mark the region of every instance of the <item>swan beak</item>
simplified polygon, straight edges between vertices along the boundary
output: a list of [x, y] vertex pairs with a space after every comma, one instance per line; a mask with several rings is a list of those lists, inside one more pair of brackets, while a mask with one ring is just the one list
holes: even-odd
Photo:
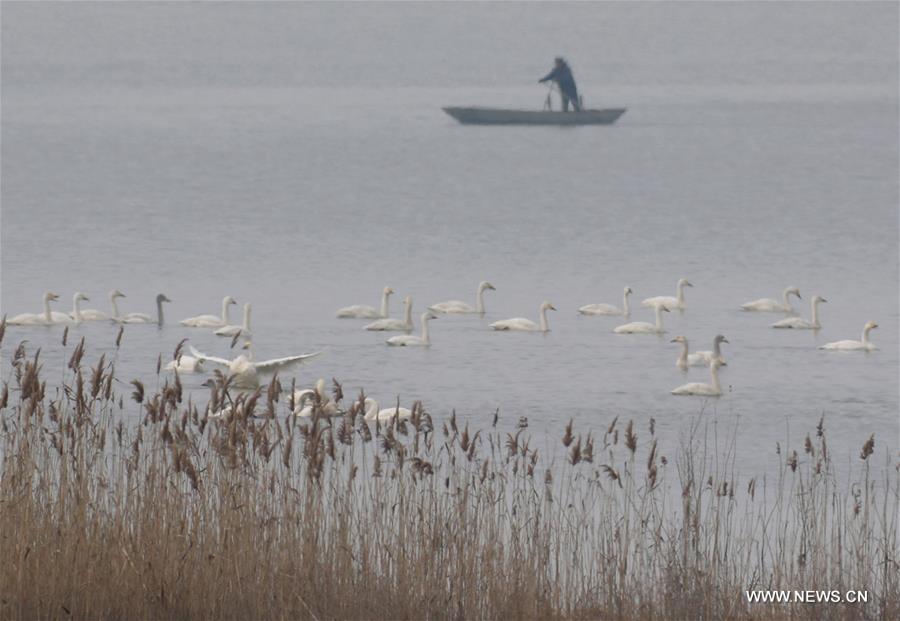
[[727, 340], [727, 338], [723, 338], [721, 342], [725, 343], [729, 343], [730, 345], [730, 341]]
[[820, 302], [824, 302], [827, 303], [827, 300], [823, 298], [820, 298]]
[[56, 294], [50, 294], [49, 299], [52, 300], [58, 300], [59, 298], [60, 297]]
[[675, 343], [680, 341], [677, 338], [675, 339], [670, 340], [670, 343]]
[[549, 309], [555, 311], [557, 310], [555, 306], [551, 305], [550, 304]]
[[686, 281], [685, 286], [692, 287], [693, 287], [692, 283], [688, 282], [687, 283]]

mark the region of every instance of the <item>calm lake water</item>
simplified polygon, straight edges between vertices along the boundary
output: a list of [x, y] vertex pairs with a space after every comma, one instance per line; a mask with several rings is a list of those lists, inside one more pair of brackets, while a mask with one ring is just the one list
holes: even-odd
[[[166, 327], [128, 325], [116, 367], [120, 378], [153, 378], [158, 352], [168, 356], [184, 336], [203, 351], [230, 357], [228, 340], [177, 325], [178, 318], [218, 311], [223, 294], [254, 303], [254, 349], [259, 359], [324, 349], [328, 353], [297, 373], [299, 383], [336, 376], [350, 396], [362, 387], [384, 404], [422, 399], [432, 413], [456, 412], [484, 426], [497, 407], [505, 427], [527, 415], [534, 431], [556, 435], [571, 417], [582, 430], [633, 417], [644, 434], [649, 417], [672, 446], [697, 414], [717, 422], [723, 436], [739, 427], [738, 465], [745, 473], [773, 464], [776, 440], [798, 447], [823, 413], [837, 459], [852, 462], [869, 433], [894, 457], [898, 446], [898, 6], [892, 3], [374, 4], [3, 4], [2, 37], [2, 313], [38, 312], [45, 289], [60, 293], [59, 310], [69, 310], [75, 289], [92, 296], [86, 307], [106, 309], [109, 289], [124, 290], [123, 311], [151, 312], [158, 291], [172, 298]], [[567, 129], [463, 127], [442, 113], [441, 106], [470, 104], [540, 109], [547, 90], [536, 83], [559, 53], [567, 56], [589, 107], [626, 106], [628, 113], [613, 127]], [[378, 304], [383, 285], [394, 287], [393, 315], [405, 294], [413, 297], [416, 318], [427, 304], [454, 298], [471, 301], [479, 280], [491, 280], [486, 317], [445, 317], [433, 322], [431, 349], [393, 349], [356, 321], [334, 319], [335, 309], [350, 304]], [[652, 295], [672, 295], [679, 277], [691, 279], [686, 313], [667, 315], [665, 336], [615, 336], [616, 318], [581, 318], [576, 307], [593, 302], [621, 303], [622, 286], [631, 285], [635, 302]], [[708, 381], [708, 370], [677, 371], [674, 335], [686, 334], [695, 348], [708, 349], [716, 332], [727, 335], [726, 395], [715, 401], [672, 397], [668, 391], [686, 381]], [[822, 294], [821, 331], [778, 331], [768, 326], [780, 316], [739, 312], [743, 301], [779, 295], [788, 284], [801, 287], [800, 315], [809, 316], [808, 299]], [[10, 328], [3, 355], [21, 338], [44, 348], [47, 369], [64, 367], [59, 328]], [[549, 335], [492, 333], [487, 324], [511, 316], [536, 317], [543, 299], [555, 303]], [[824, 342], [858, 337], [869, 318], [881, 325], [871, 336], [881, 349], [869, 355], [817, 351]], [[114, 347], [115, 326], [85, 323], [72, 333], [87, 336], [91, 360]], [[653, 320], [641, 308], [630, 320]]]

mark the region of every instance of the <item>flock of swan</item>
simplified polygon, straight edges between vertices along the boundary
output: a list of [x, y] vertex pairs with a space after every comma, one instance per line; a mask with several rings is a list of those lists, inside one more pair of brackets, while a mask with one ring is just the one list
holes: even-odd
[[[212, 330], [217, 336], [246, 338], [242, 353], [233, 359], [210, 356], [190, 347], [191, 356], [183, 355], [167, 364], [166, 370], [182, 373], [203, 372], [206, 362], [226, 367], [233, 386], [244, 391], [259, 388], [261, 375], [271, 374], [319, 356], [322, 352], [294, 355], [262, 361], [254, 361], [251, 346], [251, 304], [244, 304], [242, 323], [232, 324], [229, 311], [236, 302], [230, 295], [222, 299], [220, 314], [203, 314], [180, 320], [181, 326]], [[400, 347], [430, 347], [429, 322], [443, 315], [485, 315], [484, 293], [497, 290], [490, 282], [482, 281], [477, 288], [474, 306], [458, 299], [431, 304], [420, 317], [421, 336], [410, 334], [414, 329], [411, 296], [405, 296], [403, 319], [390, 317], [390, 297], [395, 292], [390, 286], [382, 290], [380, 308], [366, 305], [347, 306], [336, 311], [337, 318], [374, 320], [362, 326], [367, 331], [405, 333], [387, 338], [386, 345]], [[115, 288], [108, 294], [110, 312], [81, 308], [81, 303], [90, 300], [83, 292], [76, 292], [72, 299], [72, 313], [53, 311], [50, 304], [60, 297], [51, 291], [43, 294], [43, 312], [20, 314], [8, 319], [7, 324], [13, 326], [77, 325], [84, 322], [103, 321], [115, 324], [164, 324], [163, 304], [172, 301], [162, 292], [156, 296], [156, 316], [142, 313], [120, 313], [118, 300], [127, 296]], [[711, 383], [689, 382], [672, 390], [672, 395], [720, 396], [722, 392], [718, 374], [719, 368], [727, 364], [720, 348], [728, 339], [721, 334], [714, 337], [712, 350], [690, 352], [688, 339], [680, 334], [670, 342], [682, 344], [675, 366], [686, 373], [690, 367], [708, 366], [711, 377]], [[817, 307], [828, 301], [817, 295], [812, 298], [810, 320], [798, 317], [791, 303], [791, 296], [802, 299], [798, 287], [787, 287], [783, 292], [781, 301], [765, 298], [745, 303], [739, 307], [746, 312], [781, 313], [788, 316], [770, 325], [777, 329], [821, 329]], [[635, 321], [616, 326], [612, 331], [617, 334], [664, 334], [663, 313], [686, 311], [685, 288], [694, 286], [683, 277], [676, 283], [676, 296], [657, 296], [644, 299], [640, 305], [653, 311], [654, 322]], [[538, 322], [520, 316], [493, 322], [488, 326], [495, 331], [549, 332], [548, 312], [557, 308], [545, 300], [538, 309]], [[299, 416], [310, 416], [313, 398], [324, 412], [340, 411], [325, 393], [323, 379], [313, 388], [294, 393], [294, 413]], [[634, 291], [626, 285], [621, 308], [609, 303], [598, 303], [581, 306], [578, 311], [582, 316], [630, 318], [629, 297]], [[869, 339], [869, 333], [879, 325], [869, 320], [863, 328], [861, 340], [842, 340], [822, 345], [819, 349], [830, 351], [872, 351], [878, 349]], [[409, 410], [399, 407], [380, 410], [376, 401], [366, 401], [366, 418], [370, 420], [408, 415]]]

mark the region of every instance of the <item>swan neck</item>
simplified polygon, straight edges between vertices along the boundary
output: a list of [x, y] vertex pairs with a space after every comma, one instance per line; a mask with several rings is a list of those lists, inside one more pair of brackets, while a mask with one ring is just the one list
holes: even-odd
[[681, 353], [679, 357], [679, 362], [686, 364], [687, 362], [689, 351], [689, 345], [687, 339], [681, 344], [683, 345]]
[[369, 405], [365, 412], [364, 417], [365, 420], [374, 420], [377, 416], [379, 409], [379, 404], [373, 399], [367, 399], [366, 401]]
[[816, 299], [812, 304], [812, 324], [817, 327], [819, 326], [818, 311], [818, 302]]
[[720, 342], [717, 338], [716, 340], [715, 338], [713, 348], [714, 357], [718, 359], [719, 358], [721, 357]]
[[229, 306], [227, 298], [222, 300], [222, 312], [221, 314], [223, 325], [229, 325]]
[[112, 318], [117, 319], [119, 318], [119, 312], [117, 304], [117, 299], [114, 295], [110, 299], [112, 311]]
[[164, 325], [164, 321], [163, 304], [161, 299], [157, 299], [157, 305], [158, 319], [157, 323], [160, 327]]
[[547, 315], [547, 309], [542, 306], [540, 314], [540, 328], [543, 333], [549, 331]]
[[483, 287], [479, 286], [476, 297], [476, 312], [480, 314], [484, 314], [485, 310], [484, 309], [483, 295], [484, 289]]
[[243, 330], [246, 332], [250, 332], [251, 307], [248, 305], [244, 307], [243, 326]]
[[44, 300], [44, 315], [45, 319], [48, 323], [52, 321], [52, 316], [50, 306], [50, 300], [45, 297]]
[[679, 305], [682, 305], [684, 302], [684, 284], [680, 282], [677, 286], [677, 291], [676, 298]]
[[870, 345], [869, 336], [869, 332], [870, 332], [872, 328], [867, 326], [868, 327], [865, 327], [862, 333], [862, 337], [861, 342], [866, 346]]
[[629, 297], [629, 293], [623, 293], [623, 316], [627, 316], [630, 315]]
[[660, 304], [655, 307], [655, 327], [658, 332], [661, 332], [663, 328], [662, 319], [662, 308]]
[[406, 304], [405, 313], [405, 319], [404, 321], [407, 326], [413, 326], [412, 317], [412, 302]]
[[714, 364], [710, 365], [712, 384], [714, 389], [717, 393], [721, 393], [721, 390], [718, 373], [718, 366]]
[[381, 310], [380, 314], [382, 318], [388, 317], [388, 313], [389, 293], [384, 291], [382, 295], [381, 306]]
[[424, 345], [430, 345], [429, 324], [428, 320], [422, 320], [422, 337]]

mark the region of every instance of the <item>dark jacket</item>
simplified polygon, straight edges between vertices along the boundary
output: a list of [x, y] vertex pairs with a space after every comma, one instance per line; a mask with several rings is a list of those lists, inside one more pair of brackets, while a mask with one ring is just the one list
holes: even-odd
[[554, 67], [555, 68], [538, 82], [554, 81], [557, 83], [561, 92], [574, 101], [578, 101], [577, 89], [572, 72], [568, 65], [564, 61]]

